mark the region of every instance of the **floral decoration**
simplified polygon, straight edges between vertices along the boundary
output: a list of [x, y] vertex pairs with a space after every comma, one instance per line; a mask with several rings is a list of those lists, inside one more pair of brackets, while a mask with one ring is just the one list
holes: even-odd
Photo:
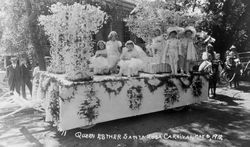
[[58, 3], [52, 5], [50, 8], [51, 15], [41, 15], [39, 18], [40, 25], [44, 26], [45, 33], [49, 36], [49, 40], [51, 45], [51, 53], [52, 59], [50, 68], [49, 68], [51, 72], [58, 73], [62, 73], [66, 72], [66, 78], [73, 81], [82, 80], [90, 80], [93, 74], [90, 69], [89, 65], [92, 48], [92, 34], [96, 34], [103, 25], [107, 21], [107, 17], [106, 13], [100, 10], [100, 7], [96, 7], [88, 4], [83, 5], [78, 3], [74, 3], [73, 5], [64, 5], [58, 2]]
[[144, 82], [147, 86], [149, 90], [151, 93], [155, 92], [158, 88], [163, 86], [164, 85], [164, 81], [162, 80], [160, 80], [156, 78], [151, 79], [147, 78], [144, 80]]
[[96, 91], [94, 89], [93, 85], [88, 85], [90, 86], [85, 86], [89, 89], [86, 92], [86, 98], [82, 104], [81, 102], [79, 113], [78, 111], [78, 115], [79, 115], [81, 119], [87, 119], [91, 124], [93, 120], [97, 118], [99, 114], [98, 109], [100, 106], [100, 100], [97, 96], [96, 98]]
[[143, 96], [142, 91], [142, 87], [140, 86], [132, 86], [132, 87], [128, 89], [127, 93], [127, 97], [128, 95], [130, 105], [128, 106], [133, 110], [139, 110], [140, 107], [142, 102]]
[[47, 92], [50, 99], [49, 108], [51, 114], [55, 122], [57, 122], [59, 119], [59, 112], [60, 108], [59, 103], [59, 88], [57, 83], [56, 82], [52, 82], [54, 83], [51, 83], [49, 87]]
[[202, 79], [199, 77], [197, 77], [195, 81], [194, 81], [192, 85], [192, 88], [193, 92], [192, 90], [193, 96], [197, 97], [201, 96], [202, 92], [201, 89], [202, 91]]
[[108, 82], [106, 81], [99, 83], [106, 89], [104, 90], [110, 94], [113, 93], [115, 95], [119, 95], [119, 94], [123, 88], [125, 84], [125, 81], [124, 80], [120, 80], [118, 81], [112, 81]]
[[176, 102], [179, 102], [179, 98], [180, 98], [178, 89], [172, 80], [168, 79], [168, 81], [166, 81], [164, 92], [165, 100], [164, 105], [164, 109], [167, 109]]

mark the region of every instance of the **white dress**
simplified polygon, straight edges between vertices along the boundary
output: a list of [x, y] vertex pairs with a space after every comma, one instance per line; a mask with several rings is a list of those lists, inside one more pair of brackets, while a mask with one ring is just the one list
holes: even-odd
[[97, 55], [104, 54], [106, 54], [106, 50], [98, 50], [95, 55], [96, 56], [91, 57], [91, 61], [90, 59], [91, 64], [90, 67], [94, 69], [94, 74], [103, 74], [107, 72], [109, 68], [109, 66], [108, 59], [106, 57], [100, 56], [97, 57]]
[[[130, 52], [127, 48], [123, 48], [123, 52], [121, 56], [121, 59], [118, 64], [120, 67], [120, 73], [124, 75], [129, 76], [138, 75], [139, 71], [142, 71], [144, 68], [145, 63], [144, 60], [147, 57], [145, 53], [140, 47], [135, 45], [135, 48], [131, 51]], [[123, 59], [125, 58], [126, 60]]]
[[163, 51], [164, 40], [163, 36], [159, 36], [152, 39], [152, 45], [150, 46], [152, 51], [151, 51], [154, 58], [154, 62], [156, 63], [160, 63], [162, 59], [162, 55]]
[[108, 59], [109, 67], [112, 68], [117, 64], [120, 59], [120, 55], [119, 48], [122, 47], [122, 43], [121, 42], [116, 40], [117, 41], [111, 41], [111, 40], [107, 42], [106, 45], [107, 51], [107, 55]]
[[187, 56], [187, 52], [188, 44], [189, 40], [186, 38], [184, 38], [180, 40], [180, 46], [179, 51], [179, 55], [183, 57], [184, 58], [188, 57]]
[[178, 58], [180, 45], [180, 41], [177, 39], [168, 39], [165, 43], [165, 47], [163, 53], [162, 63], [169, 63], [171, 67], [171, 70], [173, 74], [177, 74], [177, 70]]
[[192, 39], [188, 39], [187, 44], [187, 60], [190, 61], [197, 61], [198, 59], [198, 55], [196, 49], [194, 45], [194, 41]]

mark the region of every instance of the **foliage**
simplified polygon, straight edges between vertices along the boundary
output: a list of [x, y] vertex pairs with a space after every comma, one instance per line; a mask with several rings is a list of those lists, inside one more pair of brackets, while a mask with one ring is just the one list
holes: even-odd
[[76, 80], [82, 78], [90, 76], [89, 65], [89, 59], [91, 54], [92, 44], [92, 34], [96, 34], [102, 26], [106, 21], [107, 17], [105, 12], [101, 11], [99, 7], [92, 6], [88, 4], [84, 5], [77, 3], [72, 4], [74, 5], [63, 5], [61, 2], [56, 4], [52, 5], [50, 9], [51, 15], [41, 15], [39, 18], [40, 25], [44, 26], [44, 30], [49, 37], [49, 39], [51, 46], [51, 51], [52, 61], [51, 68], [52, 72], [62, 72], [66, 69], [67, 77], [71, 80]]
[[0, 25], [2, 34], [1, 39], [2, 52], [3, 51], [7, 51], [5, 53], [15, 54], [16, 53], [21, 53], [27, 51], [27, 47], [29, 42], [28, 27], [27, 22], [28, 24], [28, 18], [25, 14], [25, 5], [23, 1], [15, 0], [2, 0], [0, 4], [1, 9], [0, 12]]
[[91, 124], [93, 120], [97, 118], [99, 114], [98, 109], [100, 106], [100, 100], [97, 96], [96, 98], [96, 92], [93, 87], [93, 85], [91, 85], [87, 88], [89, 88], [87, 92], [86, 90], [86, 100], [81, 104], [80, 109], [78, 113], [78, 114], [82, 120], [83, 117], [85, 119], [86, 118]]
[[129, 17], [126, 21], [127, 21], [127, 25], [132, 33], [133, 33], [144, 40], [145, 42], [149, 42], [154, 35], [154, 30], [159, 27], [162, 31], [166, 33], [166, 31], [169, 27], [174, 26], [178, 26], [185, 27], [191, 25], [197, 25], [202, 20], [204, 15], [200, 10], [201, 9], [188, 9], [188, 8], [184, 6], [184, 4], [180, 2], [176, 3], [172, 0], [166, 2], [158, 0], [154, 1], [148, 1], [143, 0], [139, 1], [136, 7], [131, 13]]
[[201, 28], [204, 30], [208, 31], [217, 40], [214, 45], [216, 51], [220, 53], [224, 54], [227, 49], [233, 44], [237, 46], [238, 50], [240, 51], [244, 50], [245, 47], [247, 42], [248, 34], [247, 32], [249, 24], [249, 4], [247, 5], [248, 1], [244, 0], [206, 0], [206, 2], [204, 6], [203, 7], [204, 11], [208, 14], [204, 21], [202, 23]]
[[112, 93], [115, 95], [119, 95], [122, 90], [124, 86], [126, 81], [123, 80], [115, 81], [110, 80], [109, 82], [105, 81], [101, 82], [100, 84], [104, 87], [106, 92], [110, 95]]
[[127, 97], [128, 95], [130, 105], [128, 106], [133, 110], [139, 110], [140, 106], [141, 106], [143, 97], [142, 91], [142, 87], [140, 86], [132, 86], [132, 87], [128, 89], [127, 93]]
[[166, 82], [164, 92], [165, 99], [164, 104], [164, 109], [167, 109], [176, 102], [180, 102], [179, 101], [180, 96], [179, 93], [178, 89], [172, 80], [171, 82], [171, 79], [168, 79]]
[[200, 77], [199, 77], [193, 82], [192, 86], [193, 92], [192, 90], [193, 96], [197, 97], [201, 96], [202, 92], [201, 88], [202, 90], [202, 81]]

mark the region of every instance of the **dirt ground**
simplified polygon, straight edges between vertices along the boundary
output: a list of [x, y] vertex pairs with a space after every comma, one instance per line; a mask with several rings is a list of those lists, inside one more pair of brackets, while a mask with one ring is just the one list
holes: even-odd
[[[42, 146], [55, 147], [59, 146], [68, 147], [133, 147], [178, 147], [209, 146], [213, 147], [250, 146], [250, 83], [241, 83], [241, 87], [237, 90], [228, 88], [218, 88], [217, 97], [209, 99], [208, 101], [198, 105], [194, 105], [178, 112], [171, 110], [129, 118], [98, 124], [90, 129], [76, 129], [67, 131], [66, 135], [56, 131], [56, 128], [48, 123], [44, 122], [44, 118], [42, 113], [31, 109], [25, 110], [5, 119], [0, 119], [0, 147], [25, 147]], [[0, 116], [6, 114], [11, 111], [18, 108], [14, 103], [7, 107], [0, 102]], [[1, 83], [0, 94], [4, 93], [7, 89], [5, 84]]]

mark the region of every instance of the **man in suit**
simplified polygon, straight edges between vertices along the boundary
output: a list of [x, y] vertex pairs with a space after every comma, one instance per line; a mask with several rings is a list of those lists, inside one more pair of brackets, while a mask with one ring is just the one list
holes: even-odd
[[32, 80], [31, 71], [30, 73], [31, 68], [30, 64], [28, 64], [27, 60], [24, 58], [22, 58], [21, 61], [20, 70], [21, 68], [21, 81], [22, 79], [21, 83], [22, 93], [23, 98], [26, 98], [26, 92], [25, 90], [26, 84], [29, 90], [31, 95], [32, 95], [32, 85], [31, 78]]
[[20, 96], [20, 92], [21, 78], [21, 73], [20, 66], [18, 64], [18, 59], [16, 57], [12, 57], [11, 60], [11, 65], [7, 66], [7, 75], [9, 87], [11, 92], [13, 92], [10, 94], [14, 94], [13, 93], [15, 89], [16, 91]]

